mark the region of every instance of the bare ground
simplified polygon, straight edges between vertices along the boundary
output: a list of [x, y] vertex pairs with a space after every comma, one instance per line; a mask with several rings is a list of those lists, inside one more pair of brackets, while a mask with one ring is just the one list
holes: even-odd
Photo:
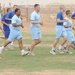
[[0, 71], [0, 75], [75, 75], [75, 70], [48, 70], [40, 72], [27, 72], [20, 70], [8, 69]]

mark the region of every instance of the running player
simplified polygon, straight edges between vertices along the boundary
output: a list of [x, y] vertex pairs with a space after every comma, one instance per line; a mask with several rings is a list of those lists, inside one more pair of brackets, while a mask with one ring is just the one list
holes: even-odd
[[[15, 14], [15, 10], [17, 7], [17, 5], [15, 5], [14, 4], [13, 9], [6, 17], [7, 18], [5, 19], [10, 21], [10, 30], [11, 32], [12, 23], [11, 25], [11, 20], [12, 18]], [[13, 41], [10, 45], [10, 48], [13, 49]]]
[[[75, 20], [75, 12], [73, 12], [72, 15], [72, 19]], [[71, 47], [74, 49], [75, 49], [75, 42], [74, 42]]]
[[10, 21], [5, 19], [7, 18], [6, 17], [11, 10], [11, 8], [7, 8], [7, 12], [2, 18], [3, 28], [5, 37], [1, 37], [4, 39], [7, 39], [9, 37], [10, 31], [10, 27], [9, 29], [10, 23]]
[[42, 34], [41, 33], [40, 26], [44, 24], [43, 23], [40, 19], [40, 12], [39, 14], [40, 10], [40, 5], [39, 4], [35, 4], [34, 6], [34, 10], [31, 15], [30, 22], [30, 26], [32, 38], [33, 40], [31, 45], [29, 49], [28, 48], [29, 52], [29, 55], [34, 55], [32, 56], [36, 55], [32, 52], [34, 48], [34, 47], [40, 43], [41, 43]]
[[64, 22], [67, 22], [67, 20], [65, 20], [63, 14], [65, 11], [65, 7], [66, 6], [62, 5], [60, 6], [60, 10], [57, 14], [56, 21], [57, 21], [56, 30], [56, 38], [53, 45], [52, 49], [50, 51], [51, 54], [55, 55], [56, 54], [55, 50], [57, 49], [55, 49], [61, 37], [63, 37], [63, 41], [61, 45], [59, 46], [58, 51], [59, 53], [63, 54], [64, 52], [62, 50], [63, 46], [67, 40], [67, 34], [65, 29], [63, 25]]
[[21, 14], [21, 12], [19, 8], [16, 8], [15, 13], [15, 14], [12, 19], [11, 22], [12, 20], [12, 27], [9, 37], [7, 41], [4, 45], [5, 46], [0, 47], [0, 55], [2, 53], [5, 47], [13, 41], [16, 40], [18, 40], [20, 51], [21, 49], [21, 54], [24, 55], [28, 54], [28, 52], [26, 50], [25, 52], [23, 47], [22, 40], [22, 34], [20, 29], [21, 27], [24, 28], [23, 24], [22, 24], [20, 16]]
[[71, 17], [72, 14], [70, 10], [67, 10], [66, 13], [66, 18], [64, 19], [68, 20], [68, 22], [64, 22], [64, 26], [66, 30], [68, 39], [68, 43], [69, 42], [66, 47], [66, 53], [71, 54], [74, 52], [69, 51], [69, 49], [74, 42], [75, 40], [74, 33], [73, 35], [72, 29], [75, 30], [75, 28], [72, 27], [72, 23], [73, 25]]

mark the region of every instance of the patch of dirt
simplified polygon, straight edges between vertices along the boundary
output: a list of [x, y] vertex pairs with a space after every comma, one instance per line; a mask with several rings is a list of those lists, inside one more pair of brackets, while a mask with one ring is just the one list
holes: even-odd
[[0, 71], [0, 75], [75, 75], [75, 70], [48, 70], [40, 72], [27, 72], [20, 70], [8, 69]]

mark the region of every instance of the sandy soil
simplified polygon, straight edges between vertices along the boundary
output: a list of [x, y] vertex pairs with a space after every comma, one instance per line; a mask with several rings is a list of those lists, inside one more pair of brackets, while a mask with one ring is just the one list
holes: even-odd
[[50, 70], [39, 72], [27, 72], [20, 70], [8, 69], [0, 71], [0, 75], [75, 75], [75, 70], [65, 70], [67, 71], [63, 70]]

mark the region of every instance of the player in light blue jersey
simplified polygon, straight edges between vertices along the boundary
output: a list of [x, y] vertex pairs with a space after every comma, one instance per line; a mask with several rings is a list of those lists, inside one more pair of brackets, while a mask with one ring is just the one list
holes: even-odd
[[66, 18], [64, 19], [68, 20], [68, 22], [64, 22], [64, 26], [66, 30], [68, 39], [68, 43], [69, 42], [66, 47], [66, 53], [71, 54], [72, 54], [71, 50], [70, 52], [69, 49], [74, 42], [75, 40], [74, 33], [73, 35], [72, 29], [75, 30], [75, 28], [72, 27], [73, 22], [72, 24], [71, 14], [72, 14], [70, 10], [67, 10], [66, 13]]
[[51, 54], [56, 55], [56, 51], [55, 53], [56, 49], [56, 47], [61, 37], [63, 37], [63, 39], [62, 43], [57, 50], [59, 53], [63, 54], [65, 52], [62, 51], [63, 47], [67, 40], [67, 34], [65, 29], [63, 25], [64, 22], [66, 22], [68, 21], [64, 19], [64, 15], [63, 14], [65, 11], [65, 7], [66, 6], [62, 5], [60, 6], [60, 10], [57, 15], [56, 18], [57, 25], [56, 26], [56, 38], [53, 44], [53, 46], [51, 50], [50, 51]]
[[39, 14], [40, 10], [40, 5], [39, 4], [35, 4], [34, 6], [34, 10], [31, 15], [30, 22], [30, 29], [33, 42], [32, 43], [29, 49], [30, 53], [29, 51], [29, 55], [34, 55], [34, 53], [32, 52], [35, 46], [39, 44], [41, 42], [42, 36], [40, 28], [41, 25], [43, 25], [43, 22], [41, 22], [40, 17], [40, 12]]
[[28, 54], [28, 52], [26, 50], [25, 52], [23, 47], [22, 40], [22, 34], [20, 29], [22, 28], [20, 27], [24, 28], [23, 23], [22, 25], [21, 18], [20, 17], [21, 13], [20, 9], [16, 8], [15, 13], [15, 14], [12, 19], [11, 21], [12, 23], [12, 27], [9, 37], [7, 41], [4, 45], [5, 46], [0, 47], [0, 54], [1, 54], [5, 47], [13, 41], [18, 40], [20, 51], [21, 49], [21, 54], [24, 55]]

